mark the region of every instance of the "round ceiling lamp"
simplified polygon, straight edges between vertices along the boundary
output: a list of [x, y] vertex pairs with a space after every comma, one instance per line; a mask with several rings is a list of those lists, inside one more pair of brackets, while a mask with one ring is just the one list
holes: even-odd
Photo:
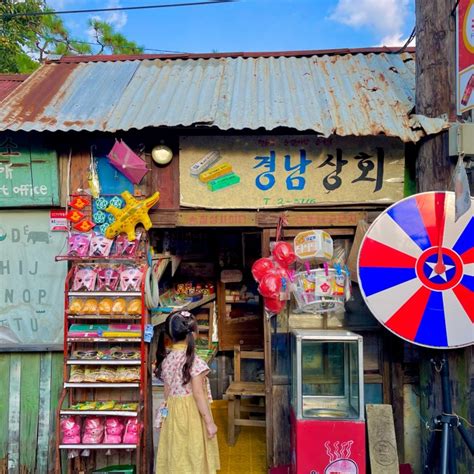
[[153, 161], [159, 165], [164, 165], [169, 164], [173, 157], [173, 153], [172, 150], [168, 147], [164, 145], [157, 145], [152, 149], [151, 153]]

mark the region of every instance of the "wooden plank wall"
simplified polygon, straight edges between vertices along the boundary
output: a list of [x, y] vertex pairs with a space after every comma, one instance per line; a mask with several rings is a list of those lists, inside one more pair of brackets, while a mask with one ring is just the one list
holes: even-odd
[[37, 353], [0, 353], [0, 474], [27, 474], [31, 473], [46, 474], [54, 470], [55, 453], [54, 448], [54, 437], [56, 421], [55, 415], [62, 384], [63, 353], [39, 352]]

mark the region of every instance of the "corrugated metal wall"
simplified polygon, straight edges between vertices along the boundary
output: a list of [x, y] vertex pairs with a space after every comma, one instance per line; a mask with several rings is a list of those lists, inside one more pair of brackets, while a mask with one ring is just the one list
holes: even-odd
[[0, 474], [27, 474], [31, 473], [40, 474], [53, 472], [55, 459], [54, 444], [55, 424], [55, 416], [58, 400], [61, 390], [63, 374], [63, 353], [38, 353], [0, 353]]

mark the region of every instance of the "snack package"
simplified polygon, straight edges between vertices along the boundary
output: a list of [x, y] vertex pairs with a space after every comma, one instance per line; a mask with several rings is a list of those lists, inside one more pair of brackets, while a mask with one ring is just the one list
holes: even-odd
[[121, 267], [113, 266], [109, 266], [105, 267], [100, 267], [97, 271], [97, 291], [115, 291], [119, 283], [120, 272], [119, 269]]
[[71, 233], [68, 237], [68, 248], [67, 255], [70, 256], [83, 257], [88, 256], [91, 239], [91, 235], [82, 233]]
[[118, 417], [107, 417], [105, 424], [105, 429], [104, 444], [120, 444], [122, 441], [122, 434], [125, 427], [123, 421]]
[[140, 315], [142, 312], [142, 303], [140, 298], [136, 298], [129, 301], [127, 308], [127, 313], [130, 315]]
[[118, 366], [115, 376], [116, 378], [116, 382], [125, 383], [129, 383], [136, 382], [140, 380], [140, 367], [122, 366]]
[[98, 303], [96, 299], [90, 298], [85, 301], [82, 309], [82, 313], [85, 314], [91, 315], [92, 314], [97, 314], [98, 312]]
[[99, 314], [111, 314], [114, 301], [110, 298], [104, 298], [99, 301], [98, 308], [98, 310]]
[[140, 352], [138, 351], [129, 350], [113, 349], [115, 350], [111, 350], [110, 354], [112, 359], [121, 360], [139, 360], [140, 358]]
[[85, 376], [84, 372], [84, 368], [81, 366], [72, 365], [71, 367], [69, 381], [71, 383], [80, 383], [84, 382], [84, 376]]
[[98, 378], [100, 374], [101, 368], [96, 366], [86, 366], [84, 373], [84, 382], [90, 383], [94, 383], [98, 381]]
[[338, 271], [332, 281], [332, 295], [335, 296], [344, 296], [345, 292], [345, 277], [343, 273]]
[[126, 312], [127, 304], [126, 300], [123, 298], [118, 298], [113, 301], [112, 310], [112, 314], [123, 314]]
[[109, 239], [102, 235], [98, 234], [94, 234], [91, 239], [90, 242], [89, 255], [96, 257], [105, 257], [109, 256], [112, 246], [113, 240]]
[[73, 281], [72, 290], [75, 291], [92, 291], [95, 289], [95, 285], [97, 277], [97, 273], [95, 267], [91, 266], [78, 266], [76, 269]]
[[101, 366], [99, 372], [97, 376], [97, 381], [100, 382], [112, 383], [116, 381], [116, 371], [115, 367], [111, 366], [103, 365], [105, 366]]
[[69, 313], [72, 314], [78, 314], [82, 312], [83, 305], [84, 301], [82, 299], [78, 298], [74, 298], [70, 300], [69, 305]]
[[136, 240], [132, 241], [129, 241], [126, 234], [121, 234], [115, 238], [115, 243], [114, 256], [122, 256], [131, 257], [136, 255], [139, 245], [141, 236], [141, 232], [136, 232]]
[[96, 402], [96, 409], [102, 411], [114, 410], [114, 409], [116, 402], [114, 401], [98, 401], [100, 402]]
[[315, 294], [318, 296], [330, 296], [331, 294], [331, 287], [330, 280], [328, 276], [323, 274], [324, 275], [317, 275], [315, 280]]
[[87, 401], [85, 402], [79, 402], [71, 406], [70, 409], [73, 410], [83, 411], [90, 410], [95, 410], [97, 406], [97, 402], [93, 401]]
[[103, 438], [104, 434], [104, 421], [102, 417], [91, 417], [86, 418], [84, 422], [84, 429], [82, 439], [82, 444], [98, 444], [102, 443]]
[[121, 291], [139, 291], [140, 289], [144, 271], [143, 268], [134, 267], [130, 266], [124, 266], [120, 274], [120, 287]]
[[101, 355], [102, 354], [100, 351], [92, 350], [80, 350], [78, 351], [73, 351], [72, 355], [74, 359], [83, 360], [98, 360], [102, 358]]
[[127, 419], [125, 426], [125, 431], [123, 437], [123, 444], [138, 444], [139, 439], [140, 425], [135, 417]]
[[80, 436], [81, 428], [81, 418], [78, 416], [70, 416], [61, 419], [60, 424], [61, 435], [63, 444], [80, 444], [81, 440]]
[[124, 411], [137, 411], [138, 409], [138, 403], [134, 402], [125, 402], [120, 404], [118, 409]]

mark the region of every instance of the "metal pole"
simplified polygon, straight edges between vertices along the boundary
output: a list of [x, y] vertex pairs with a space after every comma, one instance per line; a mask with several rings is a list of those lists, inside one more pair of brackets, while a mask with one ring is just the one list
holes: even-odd
[[449, 424], [447, 423], [442, 423], [442, 439], [441, 462], [441, 469], [440, 473], [443, 474], [447, 474], [448, 458], [448, 446], [449, 428]]

